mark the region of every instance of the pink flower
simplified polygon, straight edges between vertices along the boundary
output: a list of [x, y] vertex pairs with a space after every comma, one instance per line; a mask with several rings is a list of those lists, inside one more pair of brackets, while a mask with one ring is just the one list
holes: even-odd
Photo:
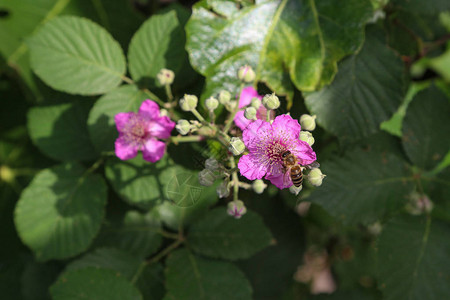
[[316, 160], [316, 155], [312, 148], [306, 142], [299, 140], [299, 135], [301, 128], [299, 122], [288, 115], [281, 115], [276, 117], [272, 124], [261, 120], [253, 121], [243, 132], [243, 141], [249, 151], [249, 154], [242, 156], [239, 161], [238, 166], [241, 174], [250, 180], [261, 179], [264, 177], [277, 187], [283, 189], [293, 185], [287, 170], [283, 167], [283, 163], [281, 155], [284, 151], [289, 151], [296, 156], [299, 164], [304, 165], [310, 164]]
[[115, 117], [115, 121], [119, 136], [115, 142], [115, 150], [116, 156], [123, 160], [131, 159], [136, 156], [138, 151], [142, 151], [144, 160], [155, 162], [161, 159], [165, 152], [166, 144], [158, 139], [165, 139], [169, 138], [171, 132], [176, 124], [166, 116], [160, 116], [159, 106], [153, 100], [145, 100], [141, 105], [138, 113], [133, 112], [123, 113], [118, 113]]
[[[243, 89], [240, 96], [239, 103], [239, 108], [241, 109], [251, 104], [252, 99], [255, 98], [259, 100], [260, 104], [259, 108], [257, 109], [257, 113], [256, 118], [262, 120], [266, 120], [267, 110], [262, 104], [261, 100], [264, 96], [259, 95], [253, 87], [250, 86]], [[235, 124], [243, 131], [249, 124], [254, 121], [245, 118], [244, 114], [244, 110], [241, 110], [236, 113], [234, 120]], [[273, 120], [273, 115], [272, 118]]]

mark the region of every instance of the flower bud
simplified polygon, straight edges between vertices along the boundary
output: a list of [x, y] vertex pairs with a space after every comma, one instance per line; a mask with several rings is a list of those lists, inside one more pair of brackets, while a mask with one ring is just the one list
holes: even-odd
[[251, 67], [252, 66], [244, 65], [246, 66], [241, 67], [238, 72], [238, 78], [242, 81], [248, 83], [253, 82], [256, 76], [255, 73]]
[[227, 208], [227, 213], [237, 219], [241, 218], [247, 211], [247, 210], [243, 202], [244, 201], [238, 200], [230, 202], [229, 201]]
[[198, 173], [198, 175], [199, 183], [204, 186], [211, 186], [214, 182], [216, 178], [216, 177], [211, 170], [207, 169], [205, 169]]
[[261, 105], [261, 100], [257, 98], [252, 98], [251, 103], [251, 107], [254, 107], [255, 109], [259, 109], [259, 108]]
[[219, 102], [216, 98], [212, 97], [210, 97], [205, 101], [205, 105], [208, 110], [213, 111], [218, 107]]
[[224, 105], [226, 105], [231, 100], [231, 96], [230, 92], [226, 91], [227, 90], [222, 90], [219, 94], [219, 102]]
[[297, 196], [299, 194], [303, 187], [303, 185], [302, 185], [298, 187], [297, 187], [293, 185], [289, 188], [289, 191], [293, 194]]
[[225, 198], [229, 196], [230, 192], [230, 190], [228, 186], [228, 182], [227, 181], [223, 181], [220, 185], [217, 186], [216, 191], [220, 199], [221, 198]]
[[162, 108], [161, 110], [160, 108], [160, 116], [163, 117], [164, 116], [168, 116], [168, 111], [167, 110]]
[[219, 169], [219, 163], [216, 159], [211, 157], [212, 158], [208, 158], [205, 162], [205, 168], [211, 171], [215, 171]]
[[245, 146], [245, 145], [241, 139], [237, 137], [232, 137], [230, 141], [230, 145], [229, 149], [233, 154], [234, 155], [239, 155], [243, 153], [246, 147]]
[[262, 102], [266, 109], [271, 110], [277, 109], [280, 105], [280, 103], [279, 98], [274, 94], [276, 93], [271, 93], [273, 94], [268, 94], [263, 97]]
[[370, 234], [376, 236], [380, 234], [382, 230], [382, 226], [380, 222], [378, 221], [368, 226], [367, 229]]
[[190, 122], [184, 119], [180, 119], [175, 127], [178, 132], [182, 135], [185, 135], [189, 133], [191, 129], [191, 125]]
[[160, 85], [169, 85], [173, 83], [175, 75], [174, 72], [168, 69], [163, 68], [160, 71], [157, 75], [157, 79]]
[[316, 128], [316, 124], [315, 122], [316, 116], [314, 115], [312, 116], [307, 114], [303, 114], [300, 118], [300, 124], [303, 130], [312, 131]]
[[301, 140], [307, 142], [311, 147], [314, 144], [315, 140], [311, 133], [307, 131], [300, 131], [299, 138]]
[[253, 181], [252, 187], [255, 193], [260, 194], [262, 194], [266, 188], [267, 187], [267, 183], [266, 185], [263, 180], [258, 180], [260, 179]]
[[226, 108], [228, 111], [233, 112], [235, 111], [238, 105], [238, 102], [234, 100], [232, 100], [227, 103]]
[[327, 175], [322, 174], [321, 170], [319, 168], [315, 168], [309, 172], [308, 177], [309, 182], [314, 186], [319, 186], [322, 184], [323, 178]]
[[181, 99], [180, 100], [180, 107], [185, 111], [191, 111], [195, 109], [197, 107], [198, 99], [195, 95], [191, 95], [185, 94], [183, 98]]
[[434, 206], [433, 202], [431, 201], [427, 195], [421, 194], [414, 192], [413, 193], [410, 197], [410, 201], [406, 206], [407, 213], [408, 212], [413, 215], [419, 215], [425, 212], [429, 213], [430, 212], [431, 212]]
[[244, 112], [244, 117], [249, 120], [256, 120], [256, 117], [257, 111], [254, 107], [250, 106], [251, 107], [247, 107]]

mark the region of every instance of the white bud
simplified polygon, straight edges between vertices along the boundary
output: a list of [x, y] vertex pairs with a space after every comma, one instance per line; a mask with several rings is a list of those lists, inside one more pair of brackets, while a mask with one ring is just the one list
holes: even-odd
[[245, 150], [245, 145], [241, 139], [237, 137], [232, 137], [230, 141], [230, 145], [229, 150], [236, 156], [242, 154]]
[[247, 65], [244, 65], [246, 66], [241, 67], [238, 72], [238, 78], [242, 81], [248, 83], [252, 82], [255, 78], [256, 77], [255, 73], [251, 67]]
[[252, 187], [255, 193], [260, 194], [262, 194], [267, 187], [267, 183], [266, 185], [263, 180], [255, 180], [252, 185]]
[[222, 90], [219, 94], [219, 102], [224, 105], [226, 105], [231, 100], [231, 96], [230, 92], [226, 91], [227, 90]]
[[168, 69], [163, 68], [160, 71], [157, 75], [157, 79], [161, 86], [162, 85], [169, 85], [173, 83], [175, 75], [174, 72]]
[[237, 200], [229, 203], [228, 204], [227, 208], [227, 213], [237, 219], [241, 218], [247, 211], [247, 210], [242, 200]]
[[262, 100], [262, 104], [269, 110], [273, 110], [277, 109], [280, 105], [280, 102], [278, 97], [277, 97], [274, 92], [273, 94], [268, 94], [264, 96]]
[[180, 100], [180, 107], [185, 111], [191, 111], [195, 109], [197, 107], [198, 99], [195, 95], [191, 95], [185, 94], [183, 98], [181, 99]]
[[301, 140], [307, 142], [311, 147], [314, 144], [315, 140], [311, 133], [308, 131], [300, 131], [299, 138]]
[[198, 175], [199, 183], [204, 186], [211, 186], [214, 182], [216, 178], [212, 171], [207, 169], [205, 169], [198, 173]]
[[257, 111], [254, 107], [250, 106], [251, 107], [247, 107], [244, 112], [244, 117], [249, 120], [256, 120], [256, 117]]
[[212, 97], [210, 97], [205, 101], [205, 105], [208, 110], [213, 111], [218, 107], [219, 103], [219, 102], [216, 98]]
[[321, 170], [319, 168], [315, 168], [309, 172], [308, 177], [307, 177], [310, 183], [314, 186], [319, 186], [322, 184], [323, 178], [327, 175], [322, 174]]
[[191, 129], [191, 125], [188, 121], [184, 119], [180, 119], [175, 127], [178, 132], [182, 135], [185, 135], [189, 133]]
[[316, 128], [316, 121], [315, 123], [316, 116], [314, 115], [312, 116], [307, 114], [303, 114], [300, 118], [300, 124], [303, 130], [312, 131]]
[[211, 157], [212, 158], [208, 158], [205, 162], [205, 168], [212, 171], [215, 171], [219, 169], [219, 163], [216, 159]]

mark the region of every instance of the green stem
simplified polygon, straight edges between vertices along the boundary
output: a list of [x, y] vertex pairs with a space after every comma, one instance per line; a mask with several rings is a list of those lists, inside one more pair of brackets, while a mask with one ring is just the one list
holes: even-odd
[[166, 103], [165, 103], [161, 100], [156, 95], [146, 88], [142, 90], [152, 99], [150, 100], [153, 100], [158, 103], [161, 107], [166, 107]]
[[166, 94], [168, 98], [172, 103], [173, 100], [173, 95], [171, 90], [171, 86], [168, 84], [166, 84], [165, 87]]
[[133, 80], [130, 78], [126, 76], [122, 76], [122, 80], [127, 83], [130, 84], [134, 85], [135, 84]]
[[195, 108], [191, 111], [197, 119], [204, 125], [211, 127], [210, 125], [197, 110]]
[[[238, 199], [239, 185], [239, 181], [237, 173], [237, 171], [233, 171], [232, 174], [233, 193], [233, 201], [237, 201]], [[230, 159], [230, 165], [231, 169], [235, 169], [236, 167], [235, 161], [233, 156], [231, 156]]]
[[271, 119], [271, 110], [268, 109], [267, 112], [266, 117], [266, 121], [270, 123]]
[[201, 141], [205, 139], [205, 137], [200, 135], [195, 135], [191, 136], [174, 136], [170, 137], [170, 141], [174, 143], [175, 144], [186, 142], [197, 142]]
[[244, 87], [244, 83], [241, 83], [239, 94], [238, 93], [239, 97], [236, 101], [237, 101], [236, 106], [233, 111], [232, 113], [227, 120], [227, 122], [223, 130], [223, 133], [227, 134], [233, 123], [235, 115], [239, 110], [239, 102], [240, 96]]
[[142, 262], [139, 267], [137, 271], [131, 280], [131, 284], [135, 284], [144, 270], [147, 265], [150, 265], [158, 261], [168, 254], [184, 242], [184, 239], [177, 239], [177, 240], [166, 248], [164, 249], [152, 258], [149, 260]]

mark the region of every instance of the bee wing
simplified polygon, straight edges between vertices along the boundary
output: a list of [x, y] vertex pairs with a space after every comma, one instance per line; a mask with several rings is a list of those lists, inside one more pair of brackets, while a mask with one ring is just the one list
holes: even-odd
[[292, 184], [292, 181], [290, 175], [290, 168], [286, 168], [285, 172], [283, 176], [283, 186], [287, 187], [288, 186]]
[[312, 162], [311, 164], [305, 165], [306, 168], [311, 169], [319, 168], [320, 166], [320, 164], [316, 161]]

